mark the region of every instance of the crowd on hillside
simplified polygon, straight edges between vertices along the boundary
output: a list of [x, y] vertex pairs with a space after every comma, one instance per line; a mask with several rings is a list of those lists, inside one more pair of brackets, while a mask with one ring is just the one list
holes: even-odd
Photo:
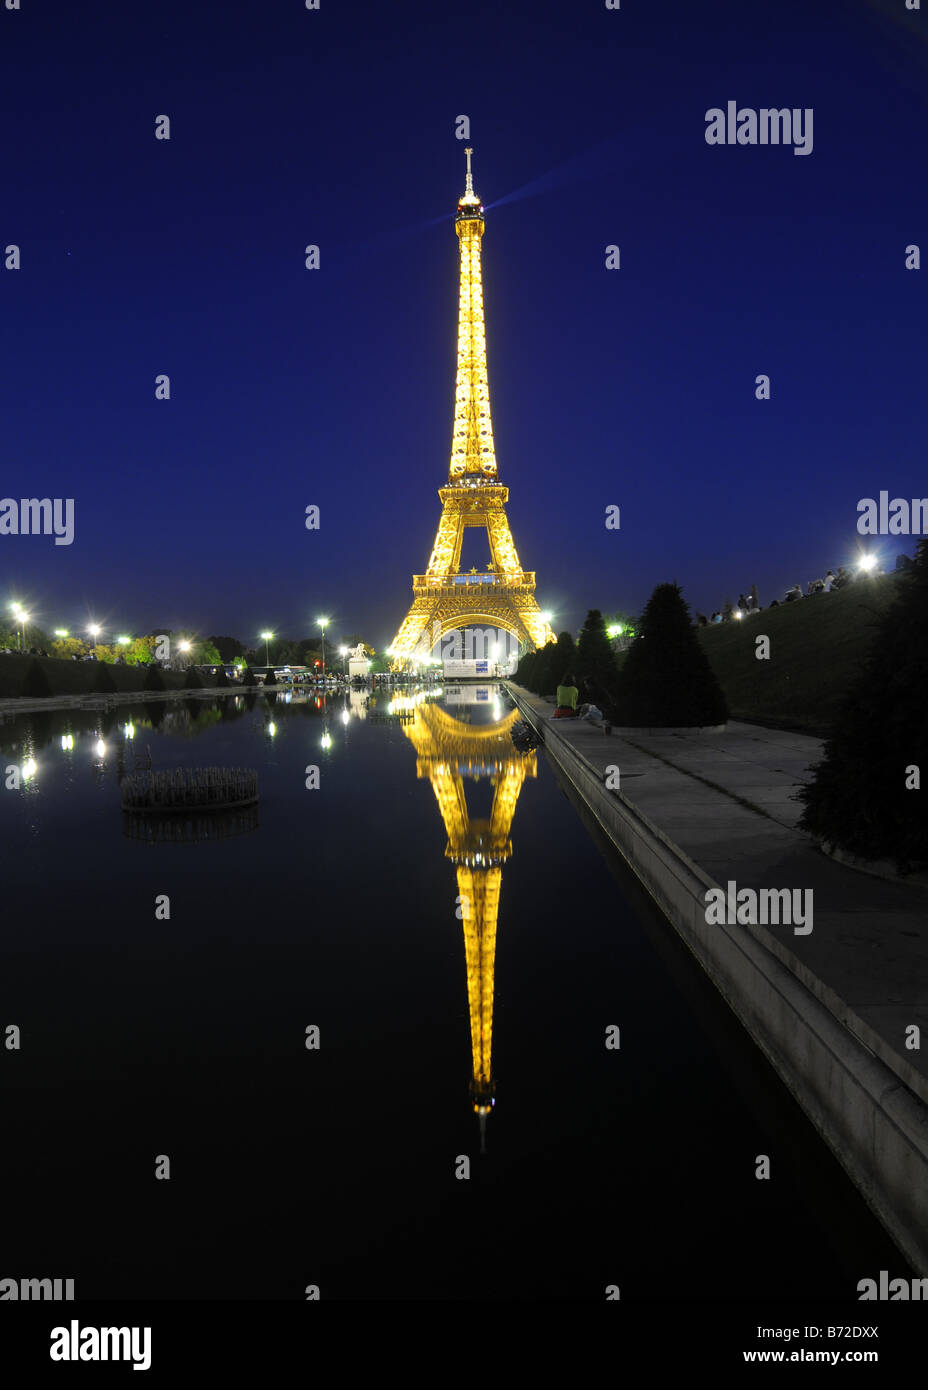
[[[858, 576], [845, 566], [839, 565], [836, 570], [829, 569], [822, 578], [810, 580], [804, 590], [798, 582], [787, 589], [782, 598], [772, 600], [769, 607], [775, 607], [817, 594], [840, 590], [852, 584]], [[704, 626], [743, 618], [761, 610], [756, 585], [752, 585], [749, 594], [740, 593], [736, 605], [729, 600], [708, 618], [702, 613], [697, 613], [697, 626]], [[896, 562], [896, 571], [909, 568], [915, 563], [907, 555], [900, 555]], [[884, 573], [878, 564], [860, 572], [869, 578]]]

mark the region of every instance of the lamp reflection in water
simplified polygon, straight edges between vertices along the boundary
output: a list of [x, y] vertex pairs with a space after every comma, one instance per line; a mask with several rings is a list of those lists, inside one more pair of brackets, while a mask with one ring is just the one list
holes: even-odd
[[[524, 779], [537, 777], [537, 752], [520, 754], [511, 743], [511, 728], [519, 717], [518, 709], [485, 725], [461, 722], [435, 703], [424, 701], [420, 696], [394, 698], [393, 709], [411, 709], [414, 718], [400, 725], [417, 752], [417, 777], [430, 780], [448, 837], [445, 855], [456, 865], [459, 911], [464, 937], [472, 1053], [471, 1093], [480, 1128], [482, 1153], [486, 1153], [486, 1121], [496, 1101], [492, 1066], [492, 1038], [496, 933], [503, 865], [512, 855], [510, 830]], [[465, 780], [489, 778], [494, 790], [489, 819], [471, 818], [467, 806]]]

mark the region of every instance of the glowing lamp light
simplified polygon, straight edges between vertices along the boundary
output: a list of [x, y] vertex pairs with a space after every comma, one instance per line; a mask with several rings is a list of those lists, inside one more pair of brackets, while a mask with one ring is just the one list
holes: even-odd
[[268, 735], [272, 738], [276, 735], [277, 729], [276, 725], [272, 720], [267, 726], [267, 731]]
[[858, 562], [858, 566], [861, 572], [869, 572], [876, 566], [877, 558], [874, 554], [870, 553], [862, 556]]
[[130, 636], [125, 635], [121, 635], [117, 637], [117, 643], [122, 646], [130, 645], [131, 640]]
[[350, 717], [348, 710], [344, 710], [341, 715], [342, 723], [348, 725]]
[[67, 629], [57, 628], [53, 631], [55, 631], [55, 636], [59, 638], [67, 638], [69, 634]]
[[63, 751], [68, 751], [73, 749], [74, 743], [72, 734], [68, 733], [69, 734], [62, 734], [60, 740], [60, 744]]
[[89, 624], [87, 630], [95, 639], [101, 630], [100, 626], [97, 624]]
[[28, 780], [34, 776], [37, 771], [37, 764], [34, 758], [29, 757], [22, 765], [21, 772], [23, 780]]
[[131, 740], [134, 739], [136, 730], [134, 725], [130, 722], [124, 725], [124, 735], [127, 740]]
[[106, 744], [102, 738], [97, 741], [95, 745], [95, 751], [98, 757], [102, 759], [106, 754]]
[[734, 610], [733, 617], [738, 620], [742, 619], [744, 615], [741, 609]]
[[323, 735], [321, 741], [321, 747], [327, 751], [331, 747], [331, 737], [327, 730]]

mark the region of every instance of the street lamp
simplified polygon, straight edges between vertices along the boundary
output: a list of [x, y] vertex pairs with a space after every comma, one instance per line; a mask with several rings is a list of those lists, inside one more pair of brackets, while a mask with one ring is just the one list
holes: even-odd
[[266, 666], [270, 666], [269, 659], [269, 641], [274, 638], [274, 633], [271, 631], [262, 631], [259, 635], [266, 643]]
[[61, 639], [67, 638], [69, 634], [67, 629], [58, 628], [53, 631], [55, 631], [55, 636]]
[[131, 637], [124, 635], [120, 635], [117, 639], [118, 644], [124, 646], [129, 645], [131, 641]]
[[19, 603], [14, 601], [9, 606], [12, 611], [18, 627], [20, 630], [18, 634], [19, 642], [19, 650], [22, 651], [24, 643], [24, 627], [27, 615]]
[[316, 620], [322, 631], [322, 664], [323, 680], [325, 677], [326, 666], [325, 659], [325, 628], [328, 624], [330, 620], [326, 617], [321, 617]]
[[101, 630], [99, 625], [95, 624], [89, 624], [87, 630], [92, 635], [94, 642], [94, 650], [95, 658], [97, 655], [97, 637]]
[[339, 649], [339, 654], [341, 654], [343, 658], [344, 670], [344, 675], [347, 680], [347, 659], [349, 650], [347, 646], [341, 646]]
[[190, 640], [183, 640], [179, 642], [179, 651], [184, 655], [190, 654], [191, 646]]

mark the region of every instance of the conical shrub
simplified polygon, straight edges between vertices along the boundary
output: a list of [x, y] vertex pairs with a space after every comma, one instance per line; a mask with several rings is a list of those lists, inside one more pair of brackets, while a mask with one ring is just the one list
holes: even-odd
[[679, 586], [670, 582], [656, 587], [644, 610], [636, 638], [629, 649], [619, 675], [616, 705], [616, 723], [642, 727], [694, 727], [720, 725], [728, 720], [728, 709], [724, 695], [699, 642]]
[[32, 659], [24, 674], [21, 690], [22, 695], [31, 698], [46, 698], [51, 696], [52, 692], [46, 671], [37, 659]]
[[928, 867], [928, 803], [920, 784], [928, 767], [928, 541], [920, 541], [915, 565], [898, 577], [899, 595], [881, 617], [879, 629], [838, 713], [812, 781], [797, 794], [805, 806], [799, 826], [862, 859], [890, 859], [903, 873]]

